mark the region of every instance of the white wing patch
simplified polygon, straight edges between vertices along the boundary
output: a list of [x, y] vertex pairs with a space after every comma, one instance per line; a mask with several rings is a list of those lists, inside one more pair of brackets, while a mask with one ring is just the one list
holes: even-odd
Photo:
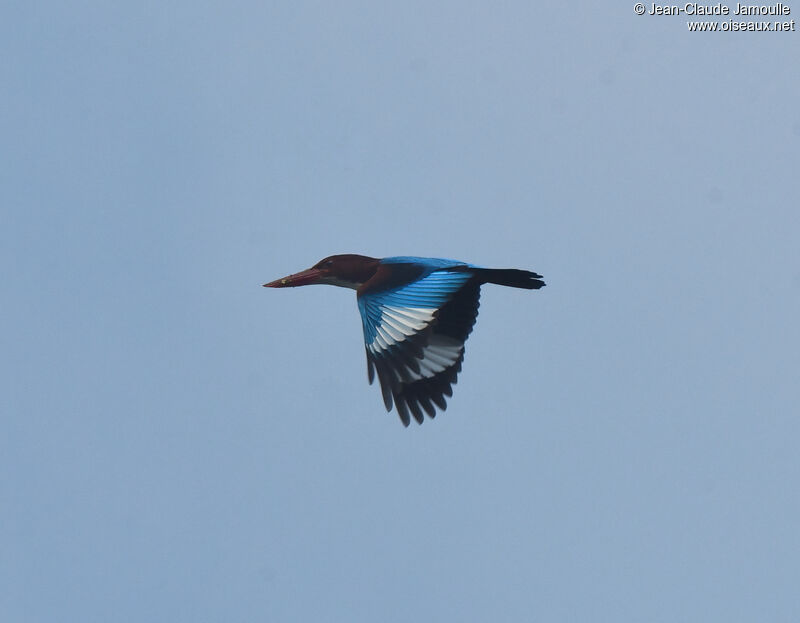
[[[381, 314], [380, 322], [375, 325], [375, 337], [367, 347], [374, 355], [382, 355], [405, 340], [428, 327], [434, 318], [437, 308], [418, 308], [387, 306], [380, 306]], [[422, 348], [422, 357], [418, 359], [419, 372], [405, 367], [406, 378], [401, 377], [400, 372], [395, 370], [396, 379], [402, 383], [430, 378], [456, 364], [462, 356], [464, 344], [456, 339], [433, 333], [428, 343]]]
[[381, 314], [380, 322], [375, 325], [375, 337], [368, 347], [373, 353], [378, 354], [407, 339], [427, 327], [434, 318], [437, 310], [433, 308], [416, 308], [387, 306], [383, 305], [379, 307]]
[[429, 342], [423, 349], [423, 356], [419, 361], [420, 373], [408, 369], [407, 373], [413, 381], [432, 377], [457, 363], [461, 357], [464, 349], [464, 344], [453, 338], [433, 333]]

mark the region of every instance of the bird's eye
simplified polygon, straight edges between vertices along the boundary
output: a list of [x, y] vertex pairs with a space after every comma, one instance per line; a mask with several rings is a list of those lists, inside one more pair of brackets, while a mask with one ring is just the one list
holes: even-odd
[[324, 266], [327, 267], [332, 267], [333, 265], [333, 261], [331, 260], [329, 260], [325, 262]]

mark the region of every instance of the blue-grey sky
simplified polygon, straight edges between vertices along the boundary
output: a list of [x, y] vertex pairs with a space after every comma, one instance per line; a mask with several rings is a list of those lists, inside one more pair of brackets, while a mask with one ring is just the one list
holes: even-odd
[[[147, 2], [5, 3], [1, 23], [0, 259], [3, 269], [0, 377], [0, 620], [17, 622], [94, 621], [797, 621], [800, 617], [800, 457], [800, 281], [798, 171], [800, 160], [800, 40], [797, 33], [688, 33], [685, 16], [636, 16], [632, 3], [598, 3]], [[353, 291], [328, 287], [265, 290], [259, 285], [341, 252], [449, 257], [489, 266], [526, 268], [545, 274], [548, 288], [534, 292], [487, 286], [458, 385], [445, 414], [407, 430], [383, 408], [379, 388], [368, 386], [360, 321]]]

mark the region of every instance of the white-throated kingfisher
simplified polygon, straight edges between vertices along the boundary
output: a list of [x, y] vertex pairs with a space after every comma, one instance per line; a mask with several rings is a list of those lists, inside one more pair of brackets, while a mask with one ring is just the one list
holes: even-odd
[[377, 373], [387, 411], [394, 405], [403, 424], [408, 427], [411, 415], [420, 424], [424, 421], [423, 411], [433, 418], [436, 413], [435, 407], [446, 410], [445, 396], [450, 397], [464, 358], [465, 344], [477, 318], [481, 285], [488, 283], [527, 289], [539, 289], [545, 285], [538, 273], [516, 269], [488, 269], [453, 260], [402, 256], [379, 259], [353, 254], [326, 257], [311, 268], [263, 285], [270, 288], [292, 287], [315, 284], [327, 284], [355, 289], [362, 320], [366, 351], [369, 383], [372, 384]]

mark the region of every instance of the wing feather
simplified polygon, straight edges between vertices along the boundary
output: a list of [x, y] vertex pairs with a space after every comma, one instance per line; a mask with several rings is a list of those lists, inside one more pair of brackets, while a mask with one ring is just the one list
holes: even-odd
[[362, 318], [366, 346], [368, 377], [371, 384], [377, 374], [387, 412], [395, 408], [403, 424], [408, 426], [412, 418], [421, 424], [426, 416], [435, 417], [437, 407], [443, 411], [447, 406], [445, 396], [450, 397], [464, 358], [464, 344], [475, 323], [479, 308], [480, 282], [470, 271], [462, 270], [457, 272], [444, 269], [430, 273], [416, 281], [383, 291], [359, 292], [358, 303]]

